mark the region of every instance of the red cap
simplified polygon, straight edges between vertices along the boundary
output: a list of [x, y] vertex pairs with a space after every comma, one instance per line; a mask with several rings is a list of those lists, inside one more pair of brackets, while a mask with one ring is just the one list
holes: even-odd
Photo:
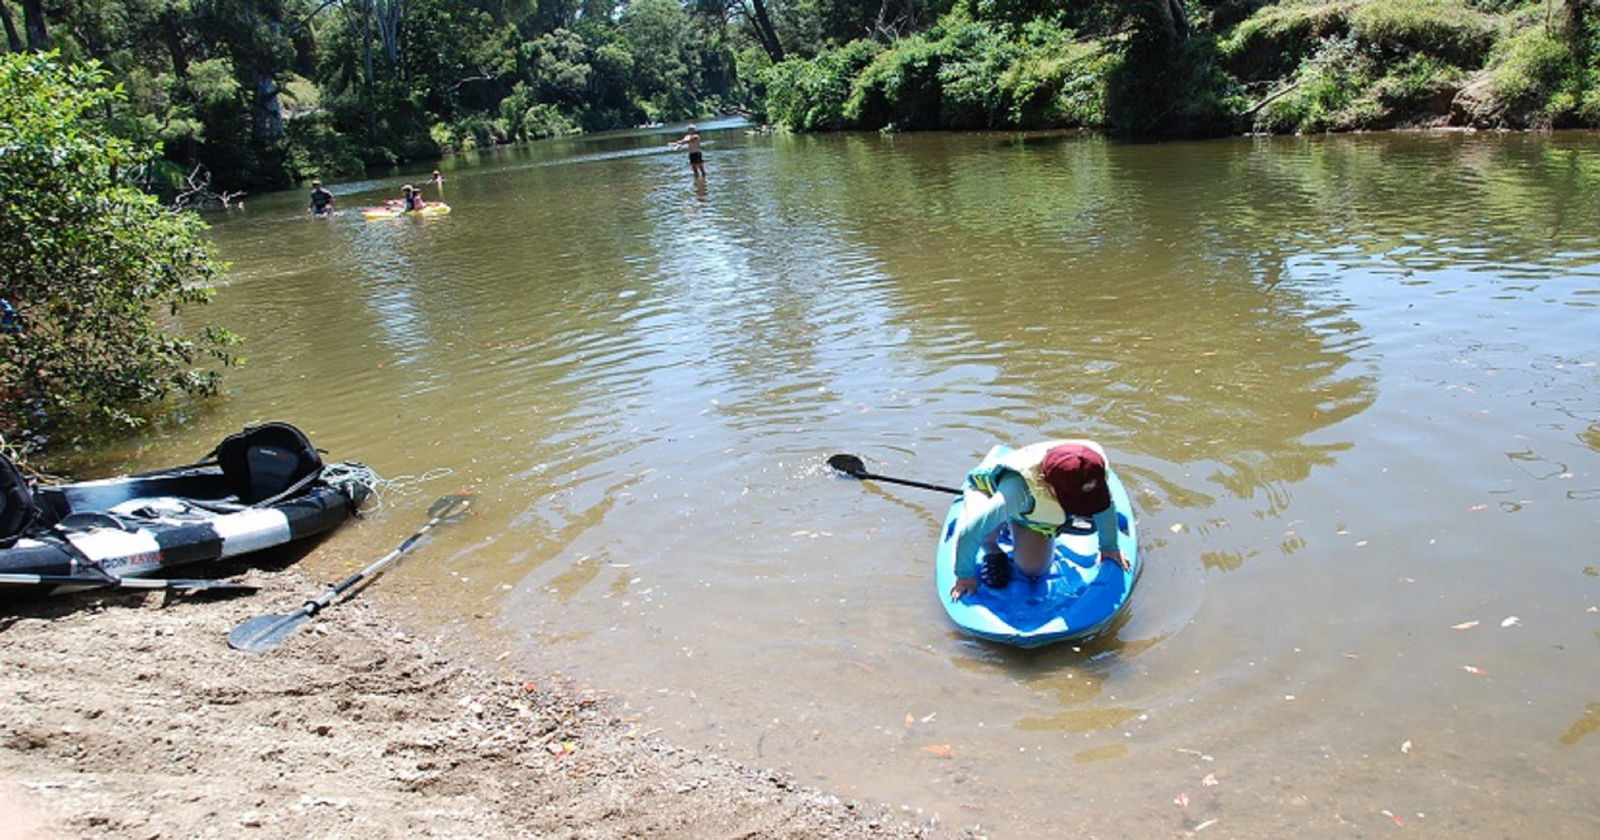
[[1042, 478], [1053, 490], [1059, 505], [1069, 515], [1092, 516], [1111, 507], [1111, 499], [1106, 479], [1106, 465], [1103, 457], [1092, 448], [1081, 444], [1072, 443], [1055, 446], [1048, 450], [1041, 464]]

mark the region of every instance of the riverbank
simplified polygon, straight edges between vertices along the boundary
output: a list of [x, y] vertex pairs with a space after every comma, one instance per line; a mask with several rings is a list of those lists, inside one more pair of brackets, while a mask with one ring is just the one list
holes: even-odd
[[164, 593], [105, 593], [11, 602], [0, 625], [0, 693], [9, 711], [0, 722], [0, 788], [9, 804], [0, 819], [0, 838], [407, 837], [683, 837], [906, 838], [935, 836], [935, 826], [906, 824], [891, 811], [796, 786], [785, 776], [662, 742], [609, 698], [558, 676], [498, 672], [494, 663], [469, 661], [366, 597], [340, 604], [273, 652], [249, 656], [226, 647], [227, 632], [252, 615], [291, 611], [315, 585], [299, 572], [250, 571], [245, 578], [263, 589], [249, 597], [169, 599]]

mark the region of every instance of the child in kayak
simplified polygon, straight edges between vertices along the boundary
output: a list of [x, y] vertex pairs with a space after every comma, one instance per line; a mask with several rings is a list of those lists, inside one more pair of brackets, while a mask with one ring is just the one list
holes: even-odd
[[399, 209], [403, 212], [409, 212], [423, 209], [426, 205], [420, 190], [409, 184], [402, 186], [402, 198], [398, 200], [389, 199], [386, 203]]
[[[977, 466], [968, 477], [975, 488], [966, 489], [955, 541], [956, 581], [949, 594], [952, 602], [978, 589], [980, 576], [984, 585], [1001, 589], [1010, 582], [1013, 561], [1017, 570], [1029, 576], [1038, 576], [1048, 569], [1054, 553], [1053, 538], [1074, 517], [1091, 517], [1099, 538], [1100, 560], [1113, 562], [1128, 570], [1129, 563], [1117, 547], [1118, 522], [1106, 478], [1107, 462], [1103, 448], [1089, 440], [1055, 440], [1029, 445]], [[997, 544], [1003, 527], [1009, 525], [1013, 541], [1013, 555], [1009, 559]], [[980, 540], [983, 548], [981, 570], [974, 561], [973, 540]]]

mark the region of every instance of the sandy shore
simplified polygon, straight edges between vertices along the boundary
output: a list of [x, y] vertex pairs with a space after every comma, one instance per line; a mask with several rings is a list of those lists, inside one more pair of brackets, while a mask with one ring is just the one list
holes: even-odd
[[224, 637], [241, 621], [260, 614], [292, 612], [316, 586], [297, 571], [251, 571], [244, 577], [263, 590], [247, 597], [171, 597], [163, 593], [102, 593], [0, 602], [0, 694], [7, 710], [0, 720], [0, 838], [400, 837], [481, 838], [501, 837], [896, 838], [938, 836], [933, 826], [908, 824], [892, 812], [795, 786], [784, 776], [664, 743], [619, 711], [619, 703], [551, 676], [497, 673], [493, 663], [470, 662], [362, 596], [336, 606], [274, 651], [256, 656], [228, 649]]

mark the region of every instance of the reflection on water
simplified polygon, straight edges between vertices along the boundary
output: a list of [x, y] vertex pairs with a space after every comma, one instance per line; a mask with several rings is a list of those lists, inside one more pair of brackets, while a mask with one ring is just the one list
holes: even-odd
[[[476, 485], [481, 516], [438, 533], [383, 590], [430, 616], [504, 634], [530, 668], [557, 667], [614, 690], [674, 740], [777, 766], [845, 794], [904, 804], [957, 829], [1019, 837], [1050, 829], [1119, 836], [1169, 836], [1215, 818], [1218, 836], [1268, 837], [1394, 830], [1385, 812], [1445, 836], [1596, 834], [1593, 683], [1599, 656], [1592, 538], [1600, 489], [1600, 362], [1593, 336], [1600, 293], [1600, 163], [1594, 135], [1281, 138], [1128, 146], [1072, 135], [772, 136], [708, 127], [707, 181], [696, 184], [662, 132], [561, 140], [460, 159], [447, 168], [450, 216], [366, 222], [357, 211], [417, 174], [334, 187], [342, 214], [313, 223], [299, 194], [259, 197], [214, 230], [233, 277], [208, 313], [249, 340], [220, 410], [110, 458], [109, 468], [184, 460], [248, 420], [290, 419], [336, 458], [359, 458], [390, 477], [451, 469], [338, 535], [304, 565], [331, 580], [409, 532], [431, 496]], [[970, 641], [946, 625], [929, 569], [944, 495], [838, 477], [822, 463], [830, 453], [858, 453], [879, 473], [952, 484], [992, 443], [1090, 435], [1105, 443], [1138, 505], [1148, 565], [1126, 620], [1084, 647], [1021, 652]], [[1066, 789], [1086, 791], [1065, 817], [1059, 804]]]

